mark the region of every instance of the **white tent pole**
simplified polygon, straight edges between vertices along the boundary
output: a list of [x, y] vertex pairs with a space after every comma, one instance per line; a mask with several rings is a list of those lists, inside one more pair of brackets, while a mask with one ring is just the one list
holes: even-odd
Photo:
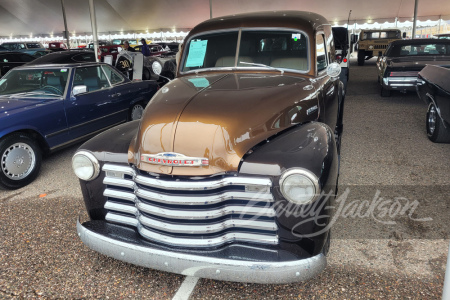
[[212, 17], [212, 0], [209, 0], [209, 5], [210, 3], [209, 7], [210, 5], [210, 20]]
[[95, 12], [94, 0], [89, 0], [90, 16], [91, 20], [91, 24], [93, 35], [93, 39], [94, 51], [97, 63], [98, 61], [98, 47], [97, 28]]
[[416, 31], [417, 14], [418, 2], [418, 0], [415, 0], [414, 15], [413, 26], [412, 39], [415, 39]]
[[70, 50], [70, 48], [69, 34], [67, 24], [65, 11], [64, 0], [61, 0], [62, 11], [63, 15], [65, 31], [65, 35], [67, 42], [67, 46]]

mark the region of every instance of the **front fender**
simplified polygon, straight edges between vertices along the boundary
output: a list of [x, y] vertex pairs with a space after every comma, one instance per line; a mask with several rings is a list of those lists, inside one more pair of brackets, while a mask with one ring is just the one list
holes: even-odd
[[[239, 172], [243, 174], [270, 176], [273, 182], [272, 187], [275, 200], [276, 219], [279, 229], [278, 234], [281, 242], [297, 245], [313, 254], [320, 253], [329, 231], [329, 226], [332, 216], [332, 211], [328, 208], [333, 206], [336, 190], [339, 164], [335, 138], [332, 130], [325, 124], [317, 122], [311, 122], [292, 129], [255, 148], [253, 153], [247, 155], [241, 165]], [[309, 205], [294, 205], [285, 199], [280, 192], [279, 178], [284, 172], [293, 168], [301, 168], [309, 170], [316, 175], [319, 180], [319, 186], [324, 195], [319, 197]]]
[[[81, 145], [77, 151], [84, 150], [90, 151], [98, 160], [102, 168], [106, 161], [119, 164], [128, 164], [128, 148], [132, 139], [135, 137], [139, 126], [139, 120], [135, 120], [112, 128], [98, 135]], [[80, 184], [86, 208], [91, 219], [104, 220], [106, 213], [104, 206], [106, 199], [103, 195], [104, 186], [103, 186], [104, 172], [100, 172], [100, 175], [95, 179], [91, 181], [86, 181], [80, 180]]]

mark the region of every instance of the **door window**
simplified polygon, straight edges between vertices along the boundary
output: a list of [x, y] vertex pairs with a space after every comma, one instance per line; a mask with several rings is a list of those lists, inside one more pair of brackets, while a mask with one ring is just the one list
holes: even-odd
[[105, 73], [111, 84], [112, 85], [116, 85], [122, 83], [124, 80], [124, 78], [120, 75], [112, 68], [108, 66], [104, 65], [102, 67]]
[[93, 92], [110, 86], [104, 74], [99, 66], [94, 66], [92, 67], [81, 67], [76, 69], [75, 74], [74, 86], [81, 85], [85, 85], [87, 88], [87, 92]]
[[326, 50], [324, 38], [323, 34], [318, 34], [316, 37], [316, 49], [317, 67], [317, 71], [319, 72], [327, 68], [328, 63], [327, 62]]

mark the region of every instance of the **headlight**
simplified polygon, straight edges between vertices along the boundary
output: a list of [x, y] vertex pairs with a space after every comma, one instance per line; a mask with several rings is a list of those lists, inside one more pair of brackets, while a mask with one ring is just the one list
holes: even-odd
[[98, 161], [92, 153], [85, 151], [79, 151], [73, 156], [72, 161], [72, 167], [77, 177], [83, 180], [88, 181], [95, 179], [99, 175], [100, 171], [100, 166]]
[[319, 187], [318, 178], [314, 174], [309, 171], [304, 169], [297, 168], [295, 169], [291, 169], [282, 174], [280, 178], [280, 186], [281, 192], [285, 199], [296, 204], [307, 204], [314, 200], [317, 194], [319, 194]]
[[152, 68], [153, 72], [157, 75], [160, 75], [162, 70], [162, 66], [158, 61], [154, 61], [152, 64]]

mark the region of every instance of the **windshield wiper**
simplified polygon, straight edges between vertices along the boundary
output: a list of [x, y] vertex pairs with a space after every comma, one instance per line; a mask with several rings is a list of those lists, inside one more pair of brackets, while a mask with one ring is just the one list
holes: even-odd
[[284, 70], [270, 66], [264, 64], [254, 63], [240, 61], [239, 63], [242, 64], [257, 66], [264, 67], [271, 69], [273, 69], [281, 72], [281, 76], [282, 75], [284, 74]]

